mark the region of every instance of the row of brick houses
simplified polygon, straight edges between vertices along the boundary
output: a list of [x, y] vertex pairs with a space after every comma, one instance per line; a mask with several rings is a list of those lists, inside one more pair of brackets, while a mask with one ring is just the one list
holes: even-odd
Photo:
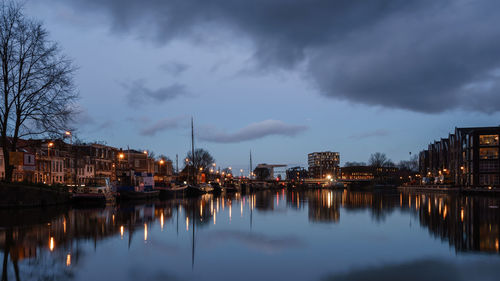
[[500, 147], [499, 143], [500, 127], [493, 127], [455, 128], [455, 132], [447, 137], [428, 145], [428, 149], [420, 152], [419, 159], [419, 171], [423, 177], [439, 179], [442, 182], [467, 188], [482, 187], [493, 188], [500, 187], [500, 162], [499, 153]]
[[[30, 140], [19, 140], [18, 151], [11, 154], [11, 164], [14, 165], [13, 181], [24, 181], [36, 183], [55, 184], [85, 184], [97, 177], [107, 177], [114, 181], [122, 174], [129, 171], [152, 173], [157, 181], [169, 181], [173, 174], [172, 161], [165, 159], [156, 160], [149, 156], [147, 151], [141, 151], [130, 149], [124, 150], [98, 143], [82, 144], [69, 144], [60, 139], [54, 140]], [[0, 179], [5, 177], [5, 166], [3, 153], [0, 149]]]

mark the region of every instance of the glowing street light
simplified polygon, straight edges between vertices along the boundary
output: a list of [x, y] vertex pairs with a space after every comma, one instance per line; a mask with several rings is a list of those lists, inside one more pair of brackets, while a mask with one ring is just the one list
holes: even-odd
[[124, 155], [125, 157], [124, 153], [120, 153], [119, 156], [120, 159], [124, 159]]

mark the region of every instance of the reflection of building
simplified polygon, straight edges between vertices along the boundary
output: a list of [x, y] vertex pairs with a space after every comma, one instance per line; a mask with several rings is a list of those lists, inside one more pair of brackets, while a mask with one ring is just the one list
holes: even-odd
[[410, 208], [414, 208], [418, 212], [421, 225], [427, 227], [435, 235], [448, 240], [450, 245], [454, 246], [456, 250], [465, 252], [472, 251], [499, 253], [500, 225], [500, 214], [497, 209], [490, 208], [490, 204], [499, 204], [498, 200], [485, 197], [457, 197], [449, 195], [435, 194], [407, 194]]
[[335, 178], [339, 176], [339, 170], [340, 156], [338, 152], [333, 152], [328, 151], [324, 152], [317, 152], [309, 153], [308, 155], [309, 177], [316, 178], [324, 178], [329, 175]]
[[429, 144], [428, 149], [420, 153], [420, 172], [422, 176], [442, 178], [450, 183], [458, 184], [467, 187], [500, 187], [500, 171], [499, 144], [500, 126], [498, 127], [456, 128], [454, 134], [450, 134], [447, 138]]
[[340, 193], [329, 190], [321, 190], [321, 192], [310, 193], [310, 195], [308, 198], [308, 216], [310, 221], [317, 222], [338, 222], [340, 218], [340, 212], [341, 198]]

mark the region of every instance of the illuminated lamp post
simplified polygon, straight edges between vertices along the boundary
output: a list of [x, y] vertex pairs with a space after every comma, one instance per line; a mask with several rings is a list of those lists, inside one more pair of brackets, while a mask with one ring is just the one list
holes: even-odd
[[48, 145], [48, 152], [49, 168], [49, 181], [47, 181], [51, 184], [53, 183], [52, 178], [52, 160], [50, 156], [50, 148], [54, 146], [54, 143], [53, 142], [49, 142]]

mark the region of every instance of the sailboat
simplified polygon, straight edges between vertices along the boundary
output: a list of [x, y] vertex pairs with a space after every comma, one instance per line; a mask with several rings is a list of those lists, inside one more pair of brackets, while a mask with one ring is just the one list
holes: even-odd
[[189, 183], [185, 194], [189, 196], [196, 196], [204, 194], [208, 192], [213, 191], [213, 188], [206, 186], [201, 186], [197, 184], [196, 175], [196, 165], [195, 161], [196, 161], [194, 146], [194, 125], [193, 118], [191, 118], [191, 154], [192, 166], [191, 168], [187, 168], [188, 172], [191, 177], [191, 181]]

